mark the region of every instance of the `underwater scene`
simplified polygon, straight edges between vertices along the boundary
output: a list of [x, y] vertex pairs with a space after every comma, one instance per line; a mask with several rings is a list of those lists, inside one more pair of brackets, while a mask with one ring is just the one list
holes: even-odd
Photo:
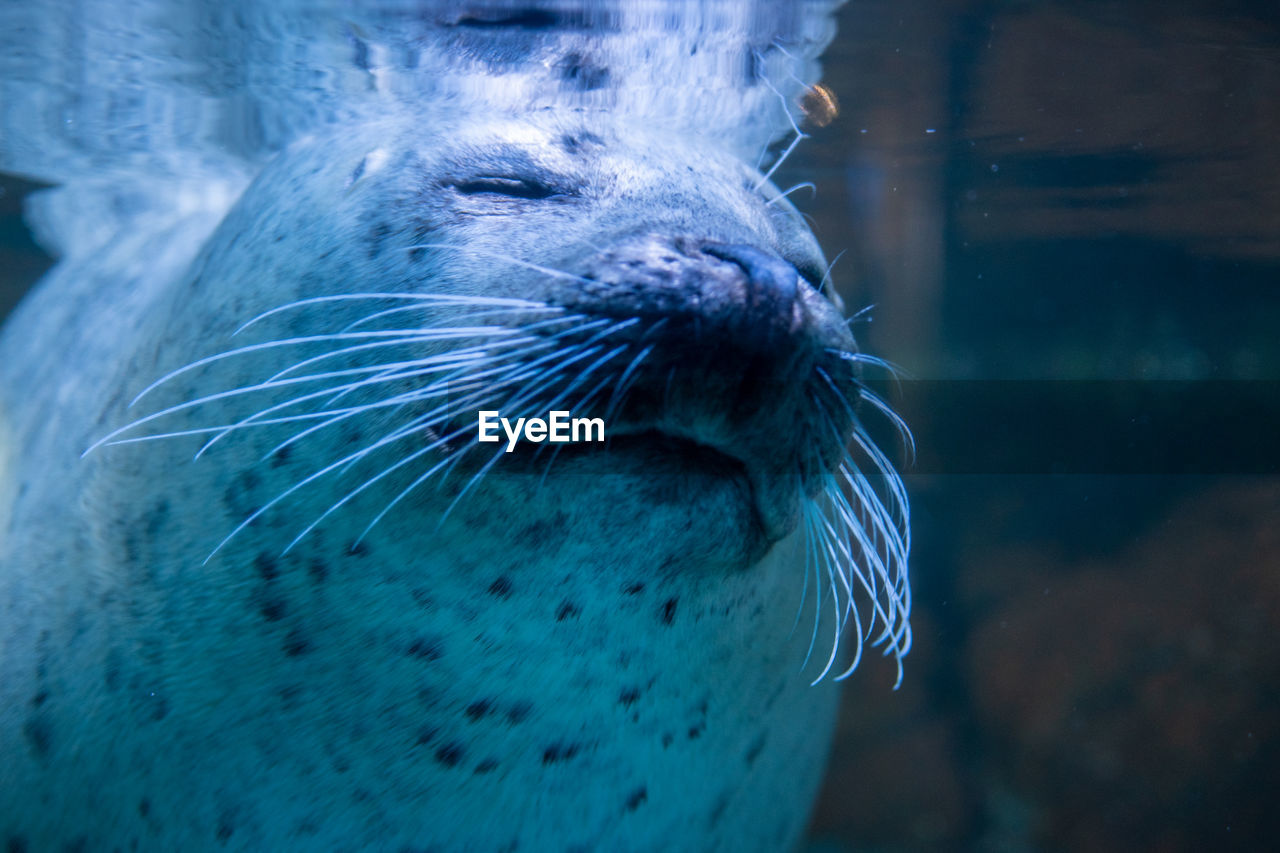
[[9, 853], [52, 851], [1004, 851], [1269, 850], [1280, 825], [1280, 192], [1280, 7], [1255, 0], [1112, 0], [1019, 2], [844, 0], [298, 0], [177, 3], [170, 0], [0, 1], [0, 842]]

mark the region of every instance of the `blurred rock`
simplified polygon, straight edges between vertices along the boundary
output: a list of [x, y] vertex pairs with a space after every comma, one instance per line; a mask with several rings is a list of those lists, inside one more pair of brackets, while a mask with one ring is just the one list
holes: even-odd
[[1190, 851], [1266, 845], [1280, 827], [1280, 816], [1263, 793], [1280, 777], [1280, 694], [1280, 510], [1280, 482], [1261, 480], [1222, 485], [1184, 503], [1138, 543], [1108, 559], [1056, 571], [1034, 566], [1012, 594], [993, 604], [974, 631], [967, 649], [967, 666], [988, 765], [1035, 815], [1034, 835], [1037, 849]]

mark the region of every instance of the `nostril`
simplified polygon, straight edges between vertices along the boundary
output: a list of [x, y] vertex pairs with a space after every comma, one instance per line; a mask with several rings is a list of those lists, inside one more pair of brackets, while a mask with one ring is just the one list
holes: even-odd
[[795, 267], [780, 257], [750, 245], [712, 243], [703, 246], [703, 251], [708, 255], [737, 265], [745, 274], [745, 302], [742, 315], [746, 328], [751, 330], [759, 345], [768, 348], [792, 331], [796, 304], [798, 299], [799, 274]]
[[799, 274], [795, 267], [780, 257], [750, 245], [709, 243], [703, 246], [703, 251], [712, 256], [736, 264], [743, 270], [750, 285], [751, 302], [790, 313], [790, 308], [797, 298]]

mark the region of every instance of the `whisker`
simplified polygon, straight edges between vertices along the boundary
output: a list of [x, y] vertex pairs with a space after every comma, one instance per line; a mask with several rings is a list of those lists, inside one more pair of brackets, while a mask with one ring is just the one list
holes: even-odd
[[872, 321], [870, 315], [876, 306], [874, 303], [867, 305], [848, 317], [845, 321], [846, 327], [851, 327], [856, 322], [864, 318], [868, 322]]
[[[907, 577], [907, 557], [911, 543], [906, 493], [899, 476], [866, 433], [851, 404], [824, 369], [814, 368], [822, 384], [808, 395], [834, 439], [844, 445], [850, 439], [869, 460], [884, 481], [888, 506], [848, 453], [834, 473], [824, 474], [821, 495], [808, 503], [806, 534], [810, 541], [806, 560], [813, 563], [819, 581], [823, 565], [834, 596], [839, 599], [843, 590], [844, 606], [836, 605], [832, 655], [817, 680], [830, 674], [847, 616], [854, 626], [855, 646], [853, 660], [835, 679], [846, 679], [861, 661], [864, 643], [882, 647], [897, 660], [899, 685], [902, 677], [902, 657], [910, 646], [910, 595]], [[853, 426], [851, 432], [844, 432], [818, 392], [829, 392]], [[871, 610], [869, 620], [863, 623], [859, 599], [864, 597]], [[840, 483], [848, 487], [856, 504], [847, 497]]]
[[650, 344], [641, 350], [623, 372], [616, 385], [604, 413], [605, 421], [610, 420], [615, 412], [617, 406], [621, 404], [637, 369], [644, 360], [655, 348], [657, 344]]
[[237, 335], [264, 319], [296, 308], [341, 301], [378, 300], [402, 300], [463, 305], [486, 305], [490, 306], [503, 305], [515, 308], [538, 308], [545, 307], [544, 303], [535, 302], [519, 299], [499, 297], [484, 297], [468, 295], [391, 292], [369, 292], [329, 295], [305, 298], [284, 304], [261, 313], [238, 327], [232, 336]]
[[778, 201], [785, 198], [794, 192], [805, 188], [810, 189], [816, 198], [817, 186], [811, 182], [804, 182], [795, 185], [788, 189], [777, 194], [766, 202], [766, 206], [771, 206]]
[[[287, 376], [295, 371], [329, 359], [364, 351], [399, 346], [404, 346], [448, 340], [466, 339], [481, 336], [490, 336], [507, 339], [498, 343], [510, 341], [520, 342], [525, 339], [507, 337], [517, 334], [517, 330], [506, 329], [499, 327], [477, 327], [470, 329], [452, 329], [447, 332], [423, 332], [389, 340], [382, 340], [340, 348], [307, 358], [269, 377], [268, 382]], [[486, 350], [486, 345], [475, 345], [470, 347], [456, 348], [437, 355], [442, 358], [456, 357]]]
[[130, 408], [153, 390], [175, 378], [196, 369], [233, 357], [274, 348], [340, 340], [407, 337], [418, 334], [417, 330], [390, 330], [306, 336], [269, 341], [238, 348], [209, 356], [190, 363], [168, 373], [146, 387], [129, 403]]
[[[461, 427], [453, 433], [437, 439], [382, 470], [376, 475], [366, 480], [359, 486], [349, 492], [328, 508], [297, 535], [286, 547], [282, 553], [287, 553], [328, 517], [333, 513], [367, 489], [395, 471], [431, 452], [466, 431], [470, 427]], [[418, 479], [415, 484], [429, 476], [448, 461], [451, 456], [447, 456]], [[352, 544], [359, 544], [374, 524], [386, 514], [385, 509]], [[375, 444], [387, 441], [385, 436]]]
[[[394, 315], [418, 311], [425, 311], [433, 309], [435, 305], [408, 305], [384, 310], [372, 313], [350, 323], [339, 331], [346, 332], [372, 321]], [[504, 308], [478, 312], [468, 312], [467, 319], [474, 320], [478, 318], [508, 315], [517, 310], [523, 313], [563, 313], [564, 309], [557, 306], [532, 307], [520, 306], [521, 307]]]
[[[795, 149], [801, 140], [808, 138], [807, 134], [803, 133], [792, 114], [786, 98], [767, 78], [762, 76], [761, 80], [778, 97], [782, 104], [784, 112], [793, 129], [795, 135], [791, 142], [763, 176], [755, 185], [754, 190], [758, 191], [771, 179], [773, 175]], [[760, 60], [759, 52], [756, 52], [756, 58]]]
[[895, 378], [907, 376], [907, 371], [890, 361], [863, 353], [853, 352], [831, 348], [826, 348], [826, 352], [843, 360], [876, 367], [884, 370]]
[[831, 261], [827, 266], [823, 276], [816, 289], [821, 293], [830, 281], [831, 273], [836, 263], [845, 255], [847, 250], [842, 250]]
[[899, 414], [881, 397], [865, 387], [859, 387], [859, 397], [871, 404], [892, 422], [902, 439], [909, 455], [908, 464], [912, 464], [916, 454], [916, 447], [913, 435], [909, 427]]
[[555, 269], [500, 253], [475, 247], [443, 243], [424, 243], [405, 247], [405, 251], [420, 249], [443, 249], [466, 252], [498, 260], [546, 274], [553, 277], [559, 277], [594, 286], [599, 284], [592, 279]]
[[[380, 379], [376, 376], [338, 386], [331, 386], [277, 403], [243, 419], [235, 425], [233, 429], [252, 423], [260, 417], [303, 402], [324, 397], [331, 397], [326, 406], [346, 393], [387, 381], [392, 379]], [[434, 357], [422, 359], [417, 370], [408, 372], [409, 375], [428, 375], [454, 367], [457, 362]], [[213, 445], [229, 434], [232, 429], [209, 440], [196, 455], [197, 459]], [[372, 410], [383, 407], [385, 402], [366, 404], [354, 411]], [[259, 387], [279, 387], [295, 380], [277, 380]], [[419, 393], [433, 387], [430, 385], [423, 389], [415, 389], [411, 394]], [[312, 377], [297, 377], [311, 381], [324, 375], [316, 375]], [[368, 368], [362, 368], [357, 370], [364, 372]], [[334, 371], [340, 374], [348, 371]], [[465, 364], [473, 360], [463, 360]], [[273, 453], [279, 451], [279, 446]]]

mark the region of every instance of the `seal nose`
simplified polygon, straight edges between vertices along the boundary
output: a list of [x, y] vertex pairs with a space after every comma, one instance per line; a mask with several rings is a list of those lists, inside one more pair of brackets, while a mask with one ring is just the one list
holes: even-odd
[[751, 245], [708, 243], [701, 248], [708, 255], [737, 265], [745, 275], [745, 295], [743, 317], [744, 332], [754, 336], [763, 347], [768, 348], [795, 330], [799, 275], [795, 267], [783, 259]]
[[646, 234], [627, 239], [593, 256], [577, 272], [590, 286], [565, 288], [553, 302], [584, 313], [640, 318], [662, 328], [661, 339], [679, 351], [766, 359], [773, 369], [786, 370], [787, 359], [829, 347], [850, 348], [847, 329], [833, 305], [806, 282], [796, 266], [772, 251], [754, 244], [714, 240], [700, 237]]

